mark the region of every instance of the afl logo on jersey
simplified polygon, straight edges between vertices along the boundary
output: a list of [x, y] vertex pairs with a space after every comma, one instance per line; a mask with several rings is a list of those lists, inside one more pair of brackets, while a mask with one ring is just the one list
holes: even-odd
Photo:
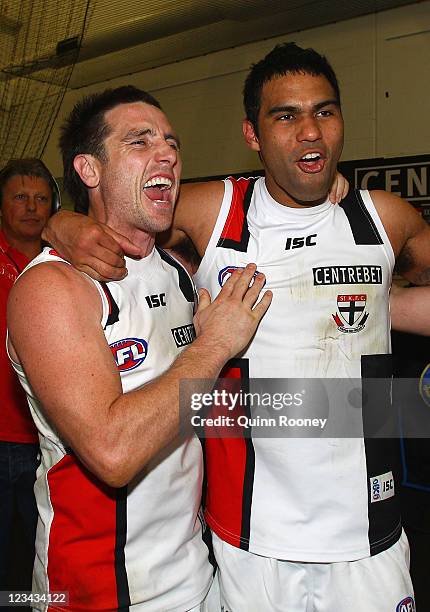
[[399, 603], [396, 608], [396, 612], [415, 612], [416, 608], [415, 607], [414, 599], [412, 597], [408, 596]]
[[144, 361], [147, 356], [148, 350], [148, 345], [145, 340], [136, 338], [129, 338], [117, 341], [109, 345], [115, 360], [117, 368], [120, 372], [129, 371], [135, 369]]
[[422, 398], [427, 405], [430, 406], [430, 362], [424, 369], [422, 373], [419, 380], [419, 392]]
[[[238, 269], [242, 269], [243, 270], [245, 266], [227, 266], [220, 271], [218, 275], [218, 281], [220, 286], [222, 287], [233, 273], [234, 271]], [[253, 276], [255, 277], [255, 276], [259, 273], [257, 269]]]

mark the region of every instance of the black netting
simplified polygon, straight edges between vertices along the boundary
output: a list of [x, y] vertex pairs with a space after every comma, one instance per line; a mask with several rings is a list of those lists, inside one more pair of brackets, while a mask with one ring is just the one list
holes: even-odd
[[66, 3], [62, 0], [14, 0], [0, 5], [0, 168], [11, 158], [30, 157], [40, 157], [42, 153], [68, 84], [85, 30], [91, 0], [70, 0]]

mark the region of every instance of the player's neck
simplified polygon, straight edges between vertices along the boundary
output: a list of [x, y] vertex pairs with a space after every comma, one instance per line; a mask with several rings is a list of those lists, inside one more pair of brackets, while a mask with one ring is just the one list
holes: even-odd
[[140, 249], [139, 255], [136, 257], [137, 259], [147, 257], [153, 251], [155, 243], [155, 233], [132, 226], [121, 222], [116, 223], [108, 224], [116, 231], [124, 236]]
[[140, 258], [147, 257], [153, 251], [155, 243], [155, 233], [149, 233], [149, 232], [137, 229], [135, 229], [130, 231], [125, 234], [130, 241], [141, 249]]
[[328, 197], [328, 192], [322, 197], [312, 201], [306, 200], [302, 200], [294, 196], [278, 185], [266, 175], [265, 178], [266, 187], [269, 194], [278, 204], [291, 208], [309, 208], [317, 206], [324, 203]]
[[101, 200], [96, 202], [93, 198], [90, 203], [88, 215], [97, 221], [108, 226], [116, 232], [126, 237], [136, 246], [141, 249], [137, 258], [143, 258], [147, 256], [153, 251], [155, 243], [155, 233], [139, 229], [124, 218], [124, 215], [121, 210], [119, 215], [118, 209], [108, 209]]

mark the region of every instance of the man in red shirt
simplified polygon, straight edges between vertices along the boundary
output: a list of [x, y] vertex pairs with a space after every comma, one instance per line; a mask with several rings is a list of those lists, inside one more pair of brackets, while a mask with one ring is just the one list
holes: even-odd
[[[43, 163], [37, 159], [10, 160], [0, 173], [0, 203], [1, 219], [0, 242], [0, 385], [1, 391], [0, 418], [0, 590], [7, 589], [6, 578], [8, 566], [7, 556], [14, 513], [19, 513], [24, 530], [28, 553], [33, 559], [37, 511], [33, 490], [38, 459], [38, 436], [28, 406], [25, 394], [12, 368], [6, 352], [6, 309], [8, 296], [16, 278], [25, 267], [42, 249], [41, 233], [58, 200], [58, 191], [55, 181]], [[31, 588], [31, 582], [26, 588]]]

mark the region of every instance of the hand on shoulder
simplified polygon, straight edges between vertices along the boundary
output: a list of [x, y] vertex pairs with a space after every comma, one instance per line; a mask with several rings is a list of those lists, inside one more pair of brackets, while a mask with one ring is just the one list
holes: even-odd
[[88, 216], [68, 211], [61, 211], [50, 219], [44, 231], [43, 237], [50, 244], [68, 261], [76, 268], [97, 280], [120, 280], [127, 275], [124, 258], [124, 254], [131, 256], [140, 256], [140, 249], [127, 238], [107, 225], [103, 224]]

